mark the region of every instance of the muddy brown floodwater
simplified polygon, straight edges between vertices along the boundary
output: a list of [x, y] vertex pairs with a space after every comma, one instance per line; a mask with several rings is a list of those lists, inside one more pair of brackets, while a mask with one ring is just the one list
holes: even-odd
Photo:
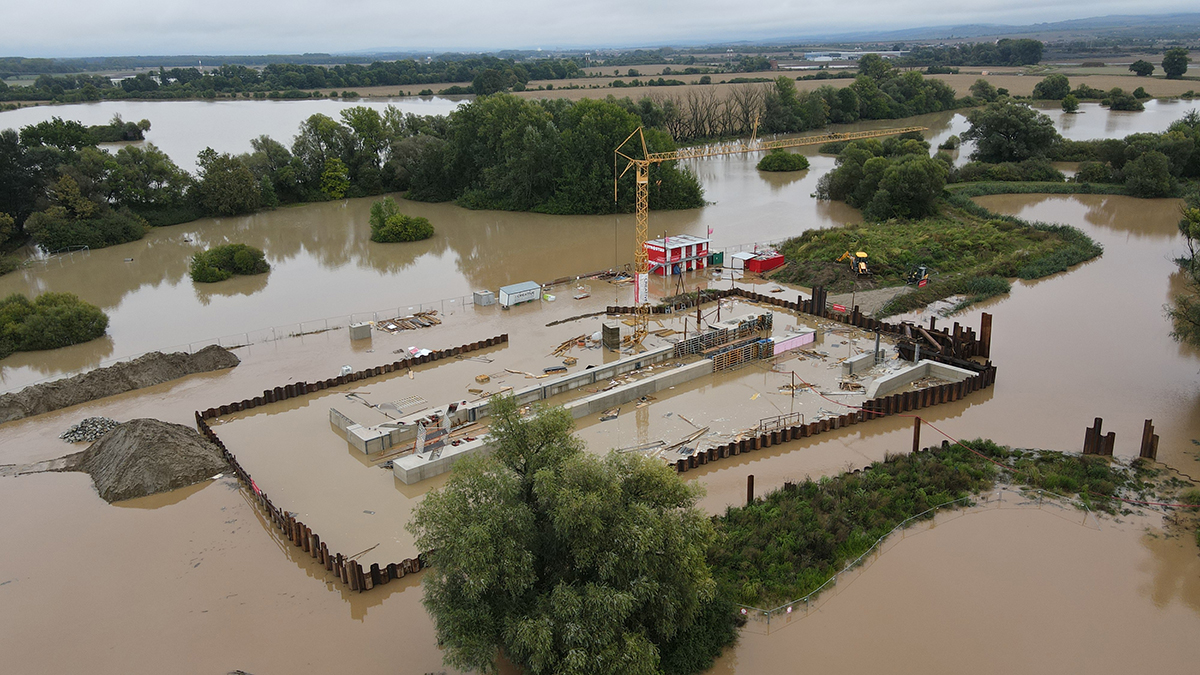
[[[158, 230], [143, 241], [50, 262], [0, 279], [0, 293], [69, 290], [105, 307], [113, 317], [109, 341], [5, 359], [3, 389], [121, 356], [224, 336], [246, 340], [236, 370], [203, 374], [0, 426], [0, 463], [35, 462], [71, 451], [56, 435], [84, 416], [151, 417], [190, 425], [193, 410], [244, 398], [286, 382], [330, 378], [344, 363], [358, 369], [394, 360], [393, 351], [411, 346], [440, 348], [509, 332], [510, 344], [481, 354], [494, 362], [463, 360], [418, 369], [413, 380], [379, 379], [346, 390], [426, 392], [435, 406], [478, 372], [541, 368], [558, 341], [595, 329], [597, 319], [544, 327], [553, 320], [630, 301], [631, 288], [593, 282], [591, 298], [574, 302], [568, 286], [557, 301], [504, 312], [446, 305], [444, 325], [350, 345], [345, 329], [278, 340], [262, 338], [273, 326], [282, 334], [352, 312], [398, 311], [506, 283], [589, 272], [631, 259], [632, 223], [624, 218], [573, 218], [463, 211], [447, 205], [404, 205], [434, 221], [439, 237], [413, 246], [385, 247], [366, 241], [367, 200], [308, 206]], [[0, 647], [12, 672], [293, 672], [323, 669], [413, 673], [444, 672], [430, 619], [420, 605], [419, 575], [361, 594], [346, 591], [278, 536], [228, 477], [165, 495], [109, 506], [80, 473], [0, 478]], [[834, 672], [1124, 672], [1194, 670], [1200, 626], [1200, 559], [1193, 539], [1164, 536], [1159, 515], [1149, 512], [1084, 525], [1075, 510], [1012, 504], [939, 517], [935, 527], [911, 531], [806, 615], [767, 627], [752, 621], [714, 672], [757, 673], [815, 667]], [[927, 421], [955, 437], [989, 437], [1011, 445], [1079, 450], [1084, 429], [1098, 415], [1117, 436], [1118, 458], [1134, 456], [1143, 420], [1152, 417], [1161, 438], [1159, 459], [1193, 475], [1200, 473], [1200, 353], [1173, 343], [1162, 308], [1181, 284], [1171, 260], [1184, 248], [1176, 229], [1178, 202], [1109, 197], [1019, 195], [980, 199], [991, 210], [1078, 226], [1105, 246], [1105, 256], [1066, 273], [1026, 284], [955, 319], [977, 327], [981, 310], [993, 313], [997, 385], [958, 402], [925, 410]], [[369, 546], [405, 550], [404, 512], [438, 481], [410, 489], [355, 456], [322, 419], [329, 405], [357, 405], [334, 392], [227, 418], [216, 429], [280, 505], [321, 521], [321, 537], [349, 553]], [[826, 227], [857, 219], [855, 211], [807, 197], [833, 159], [814, 155], [814, 168], [794, 180], [760, 176], [749, 157], [695, 163], [712, 207], [651, 216], [651, 230], [703, 234], [711, 225], [718, 248], [784, 237], [809, 227]], [[889, 418], [723, 461], [685, 474], [708, 488], [702, 506], [714, 514], [744, 499], [746, 475], [754, 473], [759, 494], [789, 480], [833, 474], [911, 447], [910, 421]], [[747, 370], [660, 394], [654, 404], [603, 424], [585, 420], [581, 433], [597, 451], [638, 438], [685, 433], [667, 412], [682, 412], [699, 425], [755, 418], [773, 407], [792, 408], [772, 390], [784, 381], [778, 372]], [[264, 247], [274, 267], [269, 276], [199, 289], [185, 278], [186, 257], [198, 247], [230, 239]], [[956, 118], [932, 116], [920, 123], [948, 136]], [[687, 285], [730, 284], [697, 274]], [[927, 426], [926, 443], [941, 439]], [[656, 281], [657, 295], [674, 288]]]

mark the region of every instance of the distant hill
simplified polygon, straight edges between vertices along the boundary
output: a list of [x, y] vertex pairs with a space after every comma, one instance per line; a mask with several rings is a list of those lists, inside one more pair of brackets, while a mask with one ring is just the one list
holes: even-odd
[[1179, 13], [1160, 15], [1116, 15], [1025, 25], [971, 24], [924, 27], [887, 31], [863, 31], [796, 38], [810, 40], [815, 38], [845, 42], [875, 42], [1023, 37], [1040, 36], [1045, 38], [1058, 33], [1067, 38], [1086, 34], [1098, 37], [1157, 37], [1165, 39], [1185, 39], [1200, 36], [1200, 13]]

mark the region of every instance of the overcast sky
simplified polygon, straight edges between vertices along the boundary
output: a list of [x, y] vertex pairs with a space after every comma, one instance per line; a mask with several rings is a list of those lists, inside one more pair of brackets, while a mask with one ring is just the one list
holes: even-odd
[[542, 0], [448, 0], [417, 2], [410, 0], [159, 0], [0, 0], [0, 56], [59, 57], [101, 55], [251, 54], [278, 53], [427, 50], [473, 51], [540, 48], [683, 44], [698, 41], [736, 41], [825, 34], [837, 32], [975, 23], [1024, 24], [1129, 13], [1148, 14], [1196, 11], [1195, 0], [1144, 0], [1135, 3], [1104, 0], [847, 0], [828, 2], [789, 0], [593, 0], [589, 2]]

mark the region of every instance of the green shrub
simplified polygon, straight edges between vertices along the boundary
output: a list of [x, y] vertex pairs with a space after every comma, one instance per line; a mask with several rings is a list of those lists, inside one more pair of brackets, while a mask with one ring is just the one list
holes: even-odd
[[128, 210], [102, 210], [94, 217], [82, 218], [74, 216], [70, 211], [62, 207], [56, 206], [31, 214], [25, 224], [25, 230], [39, 246], [50, 253], [72, 247], [85, 246], [92, 249], [105, 247], [137, 240], [143, 237], [148, 226], [145, 220]]
[[0, 301], [0, 359], [16, 351], [31, 351], [60, 348], [89, 341], [105, 334], [109, 319], [102, 310], [68, 293], [44, 293], [32, 301], [22, 294], [13, 294]]
[[199, 283], [210, 283], [222, 281], [235, 275], [249, 275], [265, 273], [271, 268], [263, 252], [259, 249], [242, 244], [228, 244], [197, 253], [191, 259], [189, 271], [192, 280]]
[[16, 255], [0, 255], [0, 275], [4, 275], [16, 270], [21, 266], [21, 261]]
[[372, 205], [370, 218], [371, 240], [376, 242], [385, 243], [409, 242], [430, 238], [434, 233], [434, 229], [427, 218], [419, 217], [410, 217], [399, 212], [399, 207], [391, 197], [376, 202]]
[[805, 170], [809, 168], [809, 161], [804, 155], [790, 152], [784, 149], [775, 149], [759, 161], [756, 168], [761, 171], [780, 171], [784, 172]]
[[952, 134], [942, 143], [937, 146], [941, 150], [953, 150], [959, 148], [961, 144], [960, 136]]
[[1109, 183], [1113, 182], [1115, 178], [1112, 169], [1107, 163], [1095, 161], [1081, 162], [1075, 175], [1072, 180], [1077, 183]]

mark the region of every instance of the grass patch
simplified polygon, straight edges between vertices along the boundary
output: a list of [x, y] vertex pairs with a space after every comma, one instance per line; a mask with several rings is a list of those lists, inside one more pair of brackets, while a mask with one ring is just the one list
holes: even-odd
[[743, 508], [730, 507], [716, 522], [719, 537], [708, 553], [719, 595], [747, 605], [765, 607], [803, 597], [814, 590], [903, 521], [943, 503], [986, 491], [1002, 480], [1082, 500], [1092, 509], [1113, 512], [1117, 503], [1104, 497], [1132, 485], [1131, 472], [1102, 458], [1045, 451], [1013, 450], [982, 439], [966, 442], [979, 453], [1001, 464], [1004, 469], [957, 444], [935, 452], [894, 456], [871, 465], [859, 473], [802, 482], [789, 489], [776, 491]]
[[[1035, 223], [992, 213], [957, 192], [941, 200], [937, 215], [927, 219], [855, 224], [828, 230], [809, 230], [779, 246], [789, 263], [772, 277], [780, 281], [807, 286], [823, 286], [834, 292], [848, 292], [857, 284], [857, 290], [904, 285], [908, 274], [920, 264], [928, 267], [934, 272], [929, 285], [898, 297], [882, 309], [881, 316], [904, 312], [956, 294], [968, 297], [963, 306], [1009, 291], [1008, 278], [1034, 279], [1056, 273], [1101, 254], [1102, 248], [1081, 231], [1067, 226]], [[869, 253], [873, 275], [856, 280], [848, 264], [835, 262], [844, 251], [860, 251]]]

